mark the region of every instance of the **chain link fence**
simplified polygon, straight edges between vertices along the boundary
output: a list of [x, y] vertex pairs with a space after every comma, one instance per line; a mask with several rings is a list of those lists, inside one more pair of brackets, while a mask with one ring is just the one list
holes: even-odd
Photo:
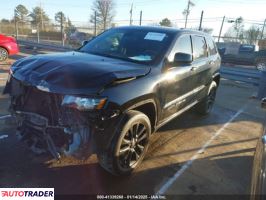
[[[91, 26], [81, 26], [83, 27], [73, 26], [70, 27], [66, 26], [62, 26], [58, 24], [48, 23], [38, 24], [34, 24], [30, 22], [15, 22], [13, 21], [9, 22], [5, 22], [1, 21], [0, 24], [0, 33], [12, 36], [17, 38], [17, 40], [22, 40], [40, 43], [59, 45], [62, 45], [68, 47], [74, 48], [79, 47], [82, 43], [82, 41], [87, 40], [94, 36], [95, 28]], [[97, 32], [98, 34], [104, 30], [98, 29]]]
[[[89, 25], [89, 22], [75, 22], [75, 27], [74, 25], [60, 24], [54, 21], [45, 22], [37, 24], [30, 21], [22, 22], [23, 21], [6, 20], [2, 20], [0, 23], [0, 33], [7, 35], [11, 35], [15, 37], [19, 40], [23, 40], [40, 43], [52, 44], [57, 45], [61, 45], [72, 48], [76, 48], [80, 46], [84, 40], [88, 40], [96, 34], [96, 35], [104, 31], [104, 30], [94, 25]], [[220, 36], [221, 40], [227, 42], [235, 42], [244, 43], [249, 39], [245, 38], [230, 37]], [[154, 26], [159, 26], [159, 20], [143, 20], [147, 25]], [[128, 20], [116, 20], [111, 26], [124, 25], [128, 25]], [[183, 24], [183, 21], [173, 21], [173, 26], [176, 27]], [[196, 25], [199, 23], [199, 19], [195, 19], [195, 27], [193, 24], [193, 18], [190, 22], [195, 28], [194, 29], [198, 29]], [[212, 21], [216, 23], [220, 22], [220, 18]], [[216, 41], [218, 41], [218, 36], [213, 35]], [[136, 25], [140, 23], [136, 20], [134, 22]], [[213, 29], [209, 28], [210, 34]], [[258, 41], [260, 39], [258, 36]]]

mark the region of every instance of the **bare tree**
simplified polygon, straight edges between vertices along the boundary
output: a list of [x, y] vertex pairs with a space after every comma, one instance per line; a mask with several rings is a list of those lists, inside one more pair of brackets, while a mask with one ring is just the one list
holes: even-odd
[[69, 36], [70, 34], [75, 32], [76, 31], [76, 27], [74, 26], [69, 18], [67, 18], [66, 27], [66, 29], [65, 30], [67, 35]]
[[64, 25], [67, 21], [67, 20], [64, 13], [61, 11], [60, 11], [56, 13], [55, 16], [55, 21], [59, 24], [63, 23]]
[[244, 36], [246, 39], [246, 43], [251, 44], [256, 44], [256, 40], [257, 42], [259, 35], [260, 37], [261, 32], [258, 27], [254, 26], [251, 26], [248, 30], [244, 31]]
[[243, 42], [244, 40], [244, 19], [241, 17], [239, 17], [234, 20], [228, 20], [229, 23], [234, 23], [232, 27], [230, 27], [224, 35], [225, 38], [224, 39], [225, 42]]
[[235, 37], [236, 39], [236, 33], [233, 27], [230, 27], [226, 32], [223, 37], [224, 42], [235, 42], [236, 41]]
[[241, 39], [242, 36], [243, 38], [243, 33], [244, 23], [243, 25], [244, 19], [242, 17], [238, 17], [234, 22], [234, 23], [233, 27], [236, 33], [236, 37]]
[[[90, 22], [94, 24], [96, 19], [97, 28], [99, 28], [103, 30], [105, 30], [111, 26], [115, 13], [114, 7], [115, 5], [113, 0], [94, 0], [94, 2], [92, 8], [93, 13], [91, 16]], [[96, 13], [96, 17], [95, 15]]]

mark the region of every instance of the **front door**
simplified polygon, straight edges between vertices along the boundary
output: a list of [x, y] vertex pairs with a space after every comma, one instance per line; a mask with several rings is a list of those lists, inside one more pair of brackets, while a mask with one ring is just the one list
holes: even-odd
[[163, 120], [167, 119], [179, 111], [187, 106], [192, 102], [194, 98], [193, 93], [195, 86], [193, 75], [193, 70], [190, 64], [178, 66], [174, 63], [174, 57], [176, 53], [181, 53], [192, 54], [192, 50], [191, 39], [190, 35], [181, 35], [177, 40], [168, 58], [168, 69], [164, 72], [163, 77], [164, 82], [163, 84], [165, 92], [164, 91], [165, 96], [163, 97], [164, 101], [163, 107], [162, 112], [163, 110]]

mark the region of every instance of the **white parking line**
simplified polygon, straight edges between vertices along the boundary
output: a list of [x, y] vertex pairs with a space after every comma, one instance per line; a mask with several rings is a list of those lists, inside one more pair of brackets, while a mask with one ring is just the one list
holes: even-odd
[[0, 135], [0, 140], [3, 139], [7, 138], [9, 136], [7, 135]]
[[7, 119], [11, 117], [11, 115], [3, 115], [5, 116], [0, 116], [0, 120], [2, 120]]
[[181, 168], [181, 169], [176, 172], [173, 177], [169, 178], [161, 187], [157, 192], [156, 194], [159, 195], [163, 195], [176, 180], [186, 171], [199, 156], [201, 153], [205, 151], [205, 150], [217, 136], [219, 136], [230, 123], [244, 111], [245, 107], [244, 105], [244, 107], [234, 114], [227, 123], [223, 125], [223, 127], [218, 130], [202, 147], [202, 148], [195, 153], [190, 159], [190, 160], [185, 163]]

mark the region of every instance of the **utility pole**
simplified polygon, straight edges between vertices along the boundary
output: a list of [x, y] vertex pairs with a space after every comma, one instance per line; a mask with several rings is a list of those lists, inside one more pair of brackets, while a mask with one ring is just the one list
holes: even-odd
[[40, 18], [41, 22], [41, 28], [43, 31], [44, 26], [43, 19], [43, 12], [42, 7], [42, 3], [40, 0], [40, 11], [41, 17], [40, 15], [41, 20]]
[[218, 43], [219, 43], [222, 31], [224, 23], [225, 17], [224, 15], [220, 29], [219, 35], [218, 38]]
[[261, 34], [261, 41], [263, 39], [264, 31], [266, 23], [266, 19], [265, 18], [264, 22]]
[[140, 11], [140, 19], [139, 24], [141, 27], [142, 23], [142, 11]]
[[14, 17], [15, 29], [15, 33], [16, 41], [18, 38], [18, 29], [17, 18], [17, 14], [15, 9], [14, 11]]
[[62, 46], [64, 46], [64, 32], [63, 19], [63, 12], [61, 12], [60, 21], [61, 34]]
[[94, 17], [94, 35], [96, 38], [97, 32], [97, 20], [96, 22], [97, 18], [97, 14], [95, 10]]
[[40, 41], [40, 31], [39, 28], [40, 30], [40, 25], [38, 21], [37, 26], [37, 43], [41, 42]]
[[194, 6], [194, 3], [192, 1], [188, 0], [187, 9], [184, 10], [183, 13], [185, 16], [185, 29], [187, 26], [188, 15], [190, 14], [190, 6]]
[[133, 21], [132, 17], [133, 11], [133, 1], [131, 5], [130, 16], [130, 27], [132, 25]]
[[201, 18], [200, 20], [199, 31], [203, 30], [202, 29], [202, 23], [204, 11], [201, 12]]

